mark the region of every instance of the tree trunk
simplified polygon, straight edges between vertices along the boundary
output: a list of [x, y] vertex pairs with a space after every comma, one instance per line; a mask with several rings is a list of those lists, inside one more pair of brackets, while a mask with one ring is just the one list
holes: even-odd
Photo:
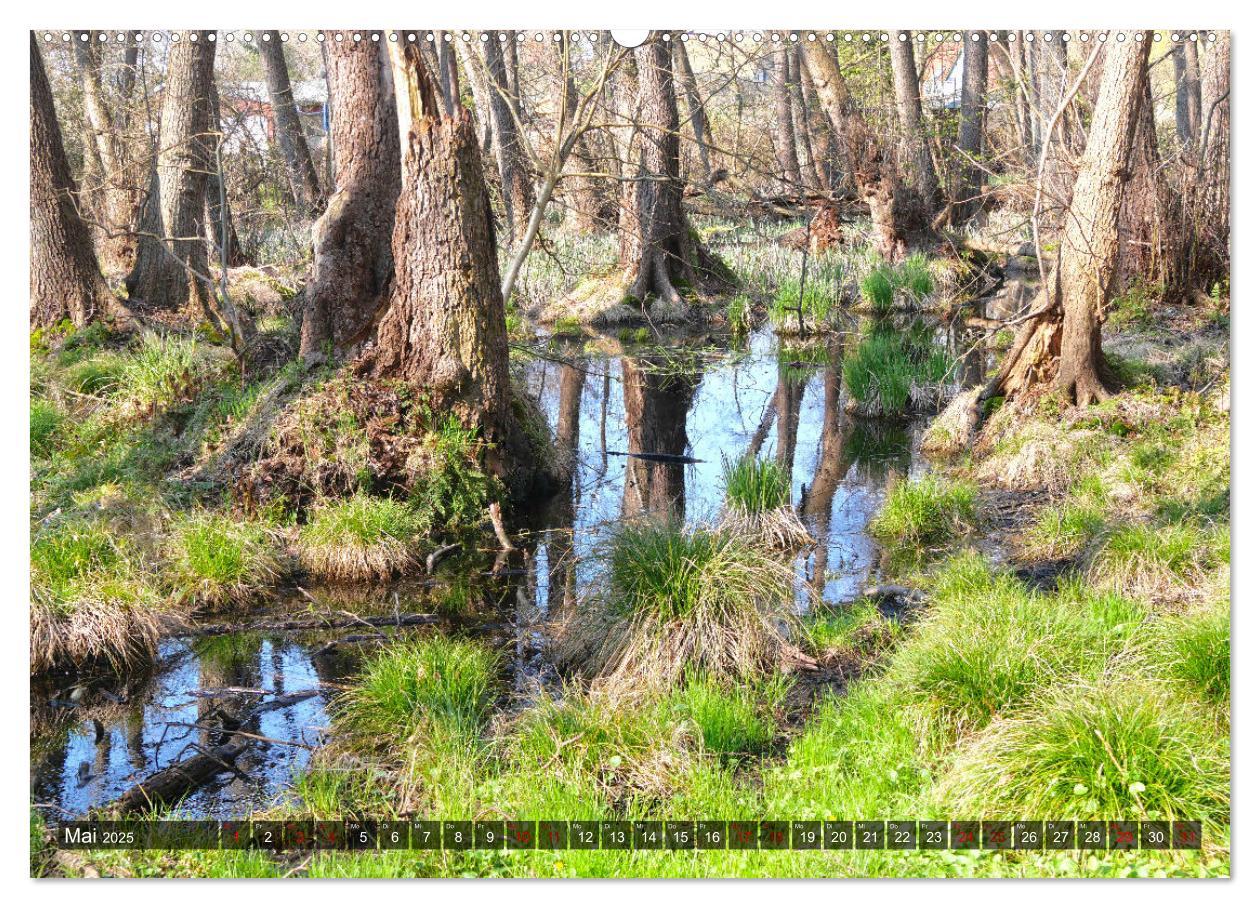
[[448, 116], [454, 116], [457, 108], [461, 105], [456, 54], [449, 41], [443, 40], [444, 32], [435, 32], [436, 53], [438, 64], [438, 80], [445, 108]]
[[672, 44], [676, 77], [686, 102], [688, 120], [696, 145], [703, 185], [708, 186], [713, 183], [713, 168], [711, 154], [712, 139], [707, 116], [700, 98], [697, 82], [683, 41], [675, 40]]
[[106, 91], [101, 77], [102, 63], [102, 49], [96, 32], [86, 32], [88, 40], [80, 40], [77, 33], [73, 42], [76, 59], [82, 80], [84, 109], [90, 130], [94, 164], [98, 162], [102, 201], [98, 208], [103, 234], [100, 250], [101, 263], [112, 272], [123, 272], [131, 263], [134, 252], [134, 237], [132, 233], [135, 210], [133, 187], [128, 186], [120, 124], [116, 124], [106, 99]]
[[221, 162], [221, 147], [223, 140], [220, 111], [220, 104], [216, 82], [212, 79], [210, 89], [210, 105], [213, 112], [212, 132], [208, 139], [209, 146], [207, 182], [205, 196], [205, 219], [208, 247], [213, 252], [216, 262], [221, 265], [224, 259], [222, 246], [226, 235], [227, 250], [226, 259], [228, 267], [237, 267], [247, 264], [248, 260], [241, 246], [232, 217], [231, 207], [226, 194], [226, 187], [221, 184], [222, 176], [219, 171]]
[[675, 304], [683, 300], [679, 287], [702, 293], [729, 282], [728, 272], [699, 242], [683, 211], [679, 160], [678, 115], [672, 81], [671, 53], [657, 32], [634, 50], [634, 66], [623, 68], [624, 88], [628, 88], [632, 71], [637, 71], [637, 93], [626, 121], [630, 124], [623, 187], [620, 262], [625, 277], [623, 297], [627, 295], [643, 303], [650, 295]]
[[[582, 133], [573, 144], [572, 157], [580, 174], [565, 179], [575, 187], [569, 195], [572, 200], [568, 210], [568, 218], [576, 232], [587, 233], [605, 229], [615, 221], [616, 214], [608, 209], [600, 189], [599, 180], [593, 175], [596, 171], [596, 162], [587, 133]], [[572, 48], [566, 53], [567, 42], [556, 43], [559, 67], [563, 68], [557, 83], [561, 97], [556, 98], [556, 110], [562, 114], [563, 122], [571, 127], [577, 115], [578, 99], [572, 68]]]
[[169, 55], [161, 118], [159, 151], [157, 160], [158, 194], [157, 203], [161, 221], [161, 247], [162, 255], [139, 256], [126, 285], [130, 296], [156, 308], [178, 311], [194, 300], [213, 326], [224, 328], [215, 312], [205, 280], [209, 272], [204, 228], [205, 200], [213, 124], [210, 95], [216, 45], [208, 31], [189, 32], [189, 39], [173, 44]]
[[935, 167], [924, 129], [918, 72], [915, 61], [912, 39], [907, 35], [905, 40], [891, 41], [891, 58], [897, 107], [903, 141], [912, 184], [915, 188], [925, 220], [941, 206], [941, 193]]
[[488, 84], [485, 69], [479, 62], [469, 43], [461, 41], [448, 32], [450, 43], [454, 44], [465, 71], [473, 95], [474, 111], [480, 138], [479, 144], [483, 155], [490, 155], [494, 150], [494, 137], [490, 107], [491, 103], [490, 96], [492, 91]]
[[962, 219], [968, 218], [978, 210], [980, 189], [983, 183], [984, 171], [976, 164], [983, 152], [988, 70], [988, 35], [984, 31], [973, 33], [964, 51], [963, 80], [958, 144], [962, 155], [959, 190], [955, 201]]
[[794, 46], [788, 49], [788, 88], [791, 100], [793, 131], [798, 140], [798, 149], [801, 161], [800, 169], [802, 182], [805, 187], [816, 192], [826, 191], [827, 185], [819, 156], [825, 153], [825, 147], [818, 141], [821, 137], [812, 132], [809, 120], [809, 112], [803, 96], [799, 47]]
[[781, 46], [772, 51], [772, 86], [775, 116], [775, 129], [772, 137], [778, 164], [778, 178], [786, 192], [794, 193], [800, 190], [801, 178], [793, 120], [789, 84], [788, 48]]
[[489, 110], [496, 155], [498, 163], [509, 243], [514, 245], [525, 229], [534, 200], [534, 194], [529, 165], [514, 113], [514, 94], [506, 59], [506, 51], [499, 37], [510, 33], [491, 32], [488, 40], [484, 44], [489, 100]]
[[453, 414], [486, 444], [487, 469], [519, 492], [540, 470], [514, 409], [509, 374], [505, 307], [501, 293], [492, 212], [472, 116], [461, 107], [453, 118], [444, 116], [433, 79], [417, 46], [389, 45], [408, 138], [402, 157], [404, 176], [392, 238], [395, 274], [388, 305], [380, 317], [375, 342], [357, 364], [358, 373], [380, 380], [402, 380], [417, 390], [433, 414]]
[[1201, 121], [1202, 95], [1197, 41], [1191, 41], [1187, 34], [1182, 34], [1182, 40], [1174, 43], [1172, 52], [1176, 85], [1176, 122], [1178, 137], [1183, 147], [1194, 147], [1198, 140]]
[[870, 208], [872, 220], [872, 245], [881, 256], [889, 260], [898, 260], [904, 255], [911, 222], [910, 207], [893, 162], [874, 136], [849, 92], [841, 74], [834, 49], [824, 42], [816, 41], [803, 44], [806, 63], [821, 103], [835, 132], [843, 143], [860, 197]]
[[331, 120], [330, 135], [336, 152], [335, 187], [326, 210], [314, 226], [314, 263], [307, 285], [300, 354], [308, 365], [348, 354], [369, 338], [375, 317], [388, 298], [394, 267], [390, 241], [400, 186], [399, 133], [388, 62], [378, 42], [333, 41], [331, 33], [324, 43], [330, 87]]
[[1101, 343], [1101, 327], [1115, 271], [1119, 242], [1119, 219], [1134, 136], [1141, 113], [1150, 35], [1147, 31], [1141, 37], [1108, 49], [1080, 174], [1075, 182], [1069, 214], [1065, 221], [1058, 262], [1043, 292], [1032, 305], [1039, 313], [1025, 322], [1003, 365], [984, 395], [1021, 396], [1049, 382], [1082, 406], [1108, 397]]
[[293, 197], [310, 217], [318, 217], [322, 212], [326, 201], [320, 185], [295, 103], [292, 86], [285, 58], [283, 45], [278, 30], [262, 32], [262, 39], [258, 43], [266, 78], [276, 138], [284, 161]]
[[796, 49], [798, 60], [799, 82], [807, 120], [806, 135], [817, 142], [815, 153], [815, 163], [819, 170], [819, 179], [824, 190], [830, 192], [839, 189], [843, 180], [843, 169], [840, 165], [841, 156], [835, 135], [826, 116], [820, 113], [816, 119], [815, 111], [821, 112], [821, 106], [805, 61], [803, 49], [799, 45]]
[[110, 308], [113, 298], [101, 274], [88, 231], [75, 206], [76, 189], [67, 161], [51, 92], [33, 31], [30, 38], [30, 135], [31, 157], [30, 186], [31, 197], [30, 322], [34, 327], [48, 327], [67, 319], [80, 328]]

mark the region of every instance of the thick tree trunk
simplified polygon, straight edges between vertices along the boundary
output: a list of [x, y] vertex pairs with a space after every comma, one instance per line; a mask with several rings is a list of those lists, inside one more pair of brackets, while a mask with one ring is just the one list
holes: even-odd
[[126, 285], [130, 296], [158, 309], [179, 310], [194, 301], [213, 326], [225, 328], [216, 314], [207, 285], [208, 262], [204, 230], [206, 179], [210, 164], [211, 133], [214, 128], [210, 97], [216, 43], [209, 40], [210, 31], [190, 32], [190, 39], [173, 44], [169, 56], [161, 119], [159, 151], [157, 161], [158, 197], [163, 255], [139, 256]]
[[898, 260], [905, 254], [908, 232], [911, 226], [911, 207], [896, 172], [895, 163], [878, 142], [850, 94], [841, 74], [834, 48], [822, 41], [804, 42], [803, 49], [807, 66], [822, 105], [835, 132], [843, 143], [860, 197], [870, 208], [872, 220], [872, 245], [887, 260]]
[[457, 108], [461, 105], [456, 54], [449, 41], [443, 39], [444, 32], [435, 32], [435, 38], [439, 87], [447, 116], [454, 116]]
[[[595, 177], [596, 163], [588, 134], [584, 133], [574, 141], [571, 158], [579, 172], [564, 181], [574, 187], [568, 195], [571, 200], [568, 211], [568, 219], [576, 231], [584, 233], [605, 229], [615, 221], [615, 211], [610, 211], [600, 190], [600, 181]], [[556, 110], [562, 112], [564, 123], [572, 125], [577, 115], [578, 103], [577, 89], [573, 77], [571, 53], [567, 57], [565, 51], [566, 44], [556, 44], [559, 66], [563, 69], [557, 83], [561, 97], [556, 97]]]
[[979, 195], [985, 173], [977, 163], [983, 151], [988, 72], [988, 34], [982, 31], [972, 34], [965, 47], [958, 144], [964, 159], [960, 163], [960, 176], [959, 189], [955, 200], [960, 216], [965, 220], [979, 209]]
[[1142, 109], [1150, 33], [1146, 31], [1141, 38], [1108, 49], [1080, 175], [1076, 181], [1060, 247], [1058, 263], [1033, 307], [1040, 313], [1025, 322], [1004, 363], [984, 395], [1000, 394], [1017, 397], [1050, 382], [1081, 406], [1107, 397], [1101, 343], [1101, 327], [1115, 272], [1119, 243], [1119, 220], [1133, 139]]
[[[623, 294], [642, 302], [651, 296], [673, 303], [682, 302], [680, 287], [701, 293], [728, 283], [726, 269], [702, 246], [683, 213], [679, 160], [678, 115], [672, 81], [671, 53], [656, 32], [635, 49], [633, 70], [637, 73], [637, 93], [626, 121], [631, 124], [625, 158], [627, 166], [623, 181], [620, 263], [625, 276]], [[632, 74], [627, 70], [620, 77], [628, 80]]]
[[711, 185], [713, 181], [713, 167], [711, 149], [713, 143], [708, 120], [700, 97], [697, 83], [684, 42], [676, 40], [672, 42], [675, 77], [682, 90], [687, 109], [687, 118], [696, 146], [702, 181], [705, 186]]
[[75, 206], [76, 189], [67, 161], [50, 88], [33, 31], [30, 40], [30, 135], [31, 157], [30, 186], [31, 197], [30, 322], [34, 327], [48, 327], [68, 318], [78, 328], [109, 309], [113, 299], [99, 269], [89, 233]]
[[772, 137], [778, 165], [777, 176], [784, 190], [790, 193], [799, 191], [801, 180], [796, 138], [793, 122], [789, 80], [788, 47], [779, 47], [772, 52], [772, 88], [774, 101], [775, 129]]
[[494, 152], [494, 137], [491, 113], [491, 91], [485, 70], [469, 43], [458, 40], [456, 36], [449, 32], [445, 35], [451, 39], [449, 43], [454, 44], [472, 92], [475, 118], [477, 123], [480, 147], [483, 154], [488, 155]]
[[453, 118], [444, 116], [433, 79], [415, 45], [389, 46], [408, 145], [403, 153], [404, 176], [392, 238], [395, 272], [389, 302], [379, 321], [375, 341], [359, 361], [356, 371], [377, 380], [403, 380], [416, 389], [434, 414], [454, 414], [467, 427], [477, 430], [486, 447], [487, 468], [517, 491], [528, 485], [540, 469], [514, 409], [510, 382], [505, 308], [500, 288], [492, 213], [472, 116], [461, 107]]
[[333, 41], [331, 34], [324, 43], [331, 91], [331, 137], [336, 153], [335, 189], [324, 213], [314, 226], [315, 259], [307, 285], [301, 344], [301, 357], [310, 364], [349, 354], [369, 338], [377, 313], [387, 300], [394, 271], [390, 240], [393, 229], [395, 205], [400, 190], [399, 131], [388, 63], [378, 42]]
[[1184, 147], [1194, 147], [1198, 141], [1201, 121], [1202, 99], [1201, 82], [1198, 55], [1198, 42], [1189, 40], [1188, 35], [1183, 33], [1180, 41], [1174, 43], [1172, 52], [1176, 85], [1176, 122], [1178, 137]]
[[534, 201], [534, 192], [528, 160], [514, 113], [514, 91], [507, 63], [505, 44], [511, 43], [513, 52], [516, 45], [510, 41], [499, 41], [500, 34], [510, 37], [511, 33], [491, 32], [489, 38], [484, 44], [492, 132], [501, 183], [509, 243], [514, 244], [525, 230]]
[[799, 83], [807, 119], [807, 135], [816, 142], [814, 158], [819, 172], [819, 179], [824, 190], [830, 192], [841, 188], [844, 176], [837, 139], [828, 119], [821, 111], [821, 105], [805, 60], [803, 50], [799, 45], [796, 49], [798, 60]]
[[907, 35], [905, 40], [894, 40], [891, 45], [891, 57], [896, 99], [906, 163], [924, 215], [929, 216], [941, 207], [941, 192], [927, 137], [924, 130], [918, 71], [915, 63], [912, 39]]
[[265, 73], [276, 138], [284, 161], [293, 197], [311, 217], [318, 217], [324, 209], [325, 201], [297, 110], [279, 31], [271, 30], [262, 33], [258, 46]]

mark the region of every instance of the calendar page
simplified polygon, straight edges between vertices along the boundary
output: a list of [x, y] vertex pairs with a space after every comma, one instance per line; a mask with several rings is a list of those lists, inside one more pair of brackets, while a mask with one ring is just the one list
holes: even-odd
[[529, 29], [31, 29], [30, 148], [30, 865], [32, 877], [932, 878], [1229, 877], [1231, 870], [1231, 35], [1227, 29], [566, 29]]

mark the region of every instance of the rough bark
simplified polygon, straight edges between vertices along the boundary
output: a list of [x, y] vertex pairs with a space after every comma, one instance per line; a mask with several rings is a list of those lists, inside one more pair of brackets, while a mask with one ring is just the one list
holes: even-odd
[[314, 225], [314, 262], [307, 286], [300, 355], [310, 364], [349, 354], [369, 337], [376, 315], [387, 299], [394, 270], [390, 241], [401, 178], [398, 124], [386, 55], [377, 42], [333, 41], [331, 33], [324, 43], [331, 91], [331, 140], [336, 151], [335, 188], [325, 212]]
[[458, 40], [449, 31], [444, 37], [451, 39], [445, 43], [454, 44], [472, 92], [474, 104], [474, 113], [478, 129], [479, 143], [483, 154], [488, 155], [494, 151], [494, 141], [492, 121], [490, 111], [490, 96], [491, 92], [484, 67], [480, 63], [469, 43]]
[[[572, 159], [579, 173], [565, 179], [573, 188], [569, 194], [571, 201], [568, 211], [568, 219], [578, 232], [585, 233], [605, 229], [615, 221], [616, 214], [606, 202], [595, 174], [597, 165], [588, 133], [583, 133], [573, 142]], [[577, 115], [578, 98], [572, 67], [572, 52], [566, 56], [564, 43], [557, 43], [557, 53], [562, 71], [557, 83], [560, 96], [556, 98], [556, 109], [563, 112], [563, 123], [572, 125]]]
[[296, 107], [292, 86], [284, 54], [283, 44], [278, 31], [264, 31], [258, 45], [265, 73], [276, 139], [285, 165], [291, 191], [295, 200], [312, 217], [318, 217], [323, 211], [325, 200]]
[[624, 94], [633, 73], [637, 78], [637, 91], [625, 121], [631, 124], [625, 156], [626, 168], [623, 177], [620, 263], [624, 273], [625, 294], [643, 302], [651, 295], [675, 304], [682, 301], [680, 287], [703, 293], [727, 282], [725, 268], [702, 246], [683, 212], [679, 160], [678, 115], [672, 81], [671, 53], [657, 32], [634, 50], [634, 67], [626, 67], [619, 78]]
[[805, 60], [803, 49], [798, 46], [796, 50], [798, 58], [799, 81], [807, 120], [807, 134], [817, 142], [815, 153], [815, 163], [819, 170], [819, 178], [825, 191], [834, 191], [840, 188], [844, 178], [840, 152], [836, 137], [826, 116], [821, 113], [821, 105]]
[[711, 185], [713, 181], [713, 167], [711, 150], [713, 143], [709, 122], [700, 97], [697, 83], [684, 42], [680, 41], [672, 41], [672, 48], [675, 76], [683, 94], [687, 109], [687, 118], [696, 146], [702, 181], [705, 186]]
[[984, 171], [975, 163], [983, 153], [988, 71], [988, 36], [986, 32], [974, 32], [965, 47], [958, 143], [961, 154], [959, 189], [955, 200], [960, 216], [965, 219], [979, 209], [979, 193], [983, 183]]
[[447, 116], [454, 116], [457, 107], [461, 105], [458, 77], [458, 69], [455, 52], [448, 41], [443, 39], [444, 32], [436, 32], [435, 38], [439, 86]]
[[1174, 43], [1172, 52], [1176, 85], [1176, 123], [1178, 137], [1183, 146], [1194, 147], [1198, 140], [1201, 122], [1202, 96], [1198, 49], [1198, 42], [1189, 40], [1188, 35], [1182, 33], [1181, 40]]
[[1145, 32], [1141, 41], [1133, 40], [1108, 48], [1083, 162], [1064, 227], [1058, 261], [1043, 292], [1033, 304], [1035, 315], [1023, 325], [1001, 369], [984, 393], [1019, 397], [1050, 382], [1081, 406], [1108, 397], [1101, 343], [1101, 327], [1115, 272], [1119, 245], [1119, 221], [1132, 144], [1142, 109], [1150, 33]]
[[96, 213], [100, 216], [102, 236], [99, 251], [101, 263], [112, 271], [121, 272], [130, 266], [136, 248], [132, 232], [139, 192], [130, 183], [121, 125], [111, 111], [102, 77], [103, 53], [95, 32], [86, 32], [88, 40], [78, 40], [79, 34], [75, 34], [74, 51], [82, 82], [84, 110], [90, 132], [92, 159], [101, 188], [101, 202]]
[[877, 252], [887, 260], [899, 260], [905, 253], [912, 212], [892, 159], [887, 150], [881, 147], [850, 94], [841, 74], [834, 49], [823, 41], [805, 42], [803, 49], [808, 69], [821, 103], [835, 132], [843, 144], [860, 197], [870, 208], [872, 220], [872, 243]]
[[923, 122], [919, 78], [912, 41], [908, 35], [906, 40], [896, 40], [891, 43], [891, 58], [897, 109], [911, 184], [917, 193], [919, 203], [925, 215], [938, 210], [942, 203], [940, 187]]
[[453, 414], [486, 443], [487, 469], [519, 491], [539, 470], [514, 408], [510, 383], [505, 309], [500, 287], [492, 213], [472, 116], [461, 107], [453, 118], [444, 116], [433, 79], [415, 45], [390, 46], [396, 85], [406, 115], [407, 145], [402, 155], [404, 176], [392, 237], [395, 271], [389, 302], [379, 321], [375, 341], [356, 366], [358, 373], [375, 379], [401, 380], [414, 387], [434, 414]]
[[158, 194], [157, 204], [161, 222], [161, 254], [139, 256], [126, 285], [130, 296], [154, 308], [177, 310], [194, 301], [211, 324], [224, 328], [216, 314], [205, 279], [209, 272], [204, 227], [207, 174], [210, 167], [211, 133], [214, 129], [210, 97], [216, 43], [209, 40], [210, 31], [189, 32], [189, 38], [173, 44], [169, 55], [161, 118], [159, 150], [157, 160]]
[[774, 102], [775, 124], [773, 140], [778, 168], [777, 177], [787, 192], [798, 192], [801, 184], [801, 176], [797, 151], [797, 143], [793, 122], [789, 78], [788, 47], [779, 47], [772, 52], [772, 90]]
[[36, 327], [47, 327], [68, 319], [77, 327], [82, 327], [111, 306], [112, 297], [100, 271], [89, 233], [75, 206], [76, 189], [66, 157], [51, 90], [45, 72], [41, 55], [32, 31], [30, 41], [30, 134], [31, 156], [30, 186], [31, 198], [30, 323]]
[[523, 145], [514, 111], [515, 98], [504, 45], [509, 44], [515, 49], [514, 41], [499, 41], [500, 34], [510, 37], [511, 33], [491, 32], [488, 40], [484, 42], [490, 119], [501, 184], [507, 231], [509, 242], [514, 244], [525, 229], [534, 201], [534, 190], [530, 174], [529, 161]]

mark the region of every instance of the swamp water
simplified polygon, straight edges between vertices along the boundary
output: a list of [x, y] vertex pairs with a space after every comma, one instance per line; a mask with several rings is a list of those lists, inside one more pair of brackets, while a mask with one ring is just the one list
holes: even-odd
[[[568, 487], [529, 516], [517, 555], [451, 559], [429, 581], [406, 581], [384, 588], [308, 588], [278, 596], [265, 613], [244, 618], [435, 613], [453, 630], [488, 636], [509, 651], [515, 704], [523, 704], [559, 678], [544, 654], [546, 621], [580, 596], [599, 571], [592, 553], [621, 519], [652, 512], [700, 523], [717, 519], [723, 502], [722, 463], [750, 453], [780, 459], [792, 475], [792, 500], [817, 542], [797, 557], [801, 610], [809, 609], [808, 585], [825, 605], [849, 602], [879, 573], [880, 549], [864, 530], [893, 479], [924, 470], [917, 448], [927, 420], [869, 420], [847, 416], [840, 367], [844, 336], [809, 342], [782, 341], [763, 329], [737, 349], [693, 338], [627, 348], [612, 338], [554, 339], [539, 356], [526, 356], [525, 380], [549, 419], [561, 463], [569, 468]], [[243, 714], [254, 704], [299, 691], [316, 691], [304, 700], [255, 716], [242, 727], [254, 737], [236, 767], [193, 790], [174, 811], [182, 817], [236, 818], [291, 797], [291, 783], [326, 736], [333, 699], [372, 649], [427, 628], [349, 628], [324, 631], [241, 633], [207, 637], [171, 637], [162, 643], [157, 664], [141, 677], [45, 678], [32, 688], [32, 803], [52, 819], [83, 816], [164, 767], [220, 743], [222, 717]], [[941, 335], [951, 354], [961, 357], [974, 338]], [[611, 452], [666, 454], [665, 463]]]

